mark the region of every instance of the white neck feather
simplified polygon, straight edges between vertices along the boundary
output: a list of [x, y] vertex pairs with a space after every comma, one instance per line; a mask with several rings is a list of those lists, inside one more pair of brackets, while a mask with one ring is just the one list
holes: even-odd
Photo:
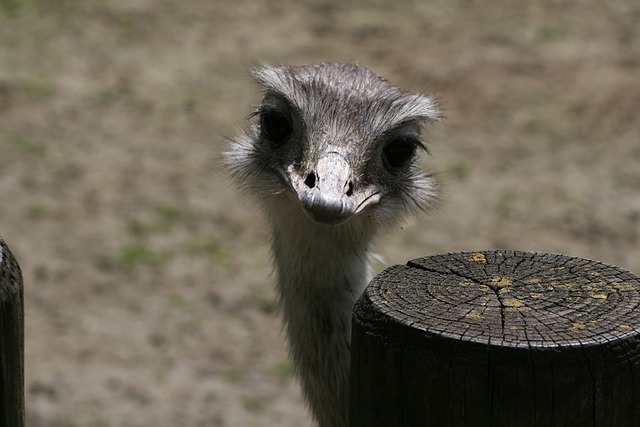
[[284, 319], [294, 362], [299, 372], [306, 397], [321, 427], [347, 427], [348, 411], [351, 317], [353, 305], [371, 279], [370, 260], [370, 247], [374, 232], [358, 223], [358, 217], [341, 226], [326, 226], [315, 223], [304, 214], [300, 208], [287, 206], [283, 203], [278, 209], [269, 209], [269, 217], [273, 226], [273, 253], [278, 275], [278, 287], [280, 292]]

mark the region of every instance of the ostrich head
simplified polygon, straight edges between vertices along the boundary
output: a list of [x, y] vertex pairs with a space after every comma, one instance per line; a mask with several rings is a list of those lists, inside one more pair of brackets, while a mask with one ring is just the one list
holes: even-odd
[[420, 132], [422, 124], [437, 119], [439, 115], [435, 102], [427, 96], [411, 93], [392, 85], [388, 81], [364, 68], [355, 65], [326, 63], [313, 66], [262, 67], [252, 73], [264, 92], [264, 99], [253, 115], [259, 118], [245, 135], [235, 140], [226, 156], [226, 161], [234, 176], [251, 192], [277, 213], [285, 207], [272, 204], [277, 200], [293, 205], [316, 223], [328, 226], [345, 224], [358, 219], [379, 225], [390, 225], [405, 212], [427, 210], [431, 205], [435, 191], [434, 180], [419, 168], [417, 151], [427, 149]]
[[312, 411], [321, 427], [344, 427], [348, 425], [348, 413], [351, 313], [354, 303], [370, 279], [369, 247], [375, 234], [380, 228], [393, 225], [404, 213], [429, 210], [435, 195], [434, 180], [418, 166], [418, 153], [427, 147], [420, 133], [422, 124], [439, 118], [437, 106], [431, 98], [400, 89], [381, 77], [357, 65], [321, 64], [313, 66], [262, 67], [252, 73], [264, 93], [264, 98], [253, 115], [254, 120], [243, 135], [231, 141], [225, 156], [225, 162], [237, 182], [256, 198], [266, 215], [272, 230], [272, 252], [278, 275], [278, 287], [291, 353]]

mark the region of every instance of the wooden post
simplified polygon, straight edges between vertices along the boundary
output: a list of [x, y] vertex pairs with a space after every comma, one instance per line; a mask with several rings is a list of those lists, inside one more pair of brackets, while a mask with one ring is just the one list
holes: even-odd
[[18, 264], [1, 237], [0, 240], [0, 427], [23, 427], [25, 422], [24, 399], [24, 328], [22, 275]]
[[581, 426], [640, 426], [640, 277], [618, 267], [569, 256], [511, 251], [488, 251], [472, 253], [455, 253], [422, 258], [388, 268], [374, 279], [356, 304], [353, 317], [351, 401], [351, 427], [436, 426]]

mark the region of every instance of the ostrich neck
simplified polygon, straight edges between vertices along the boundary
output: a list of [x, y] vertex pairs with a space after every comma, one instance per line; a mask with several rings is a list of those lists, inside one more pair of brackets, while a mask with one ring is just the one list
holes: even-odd
[[302, 382], [302, 387], [308, 402], [321, 427], [346, 427], [348, 416], [351, 314], [355, 302], [370, 279], [369, 250], [372, 236], [364, 230], [349, 224], [332, 227], [320, 225], [306, 218], [297, 216], [293, 221], [276, 220], [274, 224], [273, 251], [278, 273], [278, 289], [280, 293], [284, 318], [292, 356]]

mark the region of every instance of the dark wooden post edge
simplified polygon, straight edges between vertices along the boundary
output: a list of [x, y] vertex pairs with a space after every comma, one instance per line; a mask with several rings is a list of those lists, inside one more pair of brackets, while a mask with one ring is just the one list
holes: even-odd
[[0, 236], [0, 427], [23, 427], [25, 423], [24, 377], [24, 315], [22, 275], [20, 267], [2, 238]]
[[570, 256], [516, 251], [484, 251], [438, 255], [422, 258], [389, 268], [374, 278], [355, 306], [353, 316], [351, 379], [351, 427], [378, 426], [541, 426], [640, 426], [640, 277], [618, 267]]

